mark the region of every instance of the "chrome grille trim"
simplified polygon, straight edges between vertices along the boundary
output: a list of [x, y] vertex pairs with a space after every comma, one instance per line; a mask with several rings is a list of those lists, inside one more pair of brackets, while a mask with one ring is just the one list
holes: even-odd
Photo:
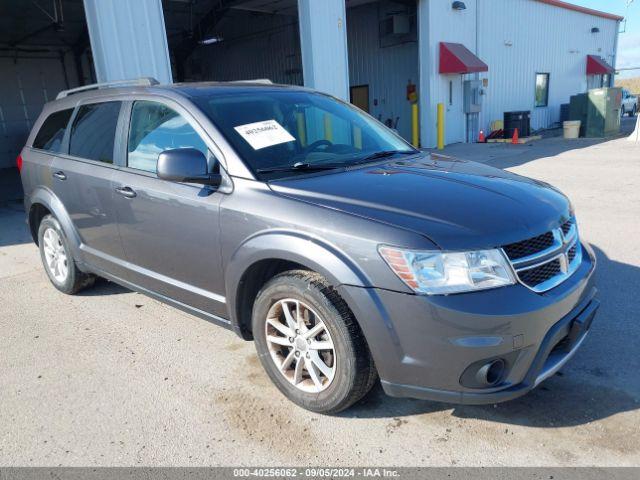
[[548, 248], [527, 256], [519, 258], [515, 260], [511, 261], [512, 264], [515, 269], [524, 269], [520, 266], [538, 262], [543, 258], [552, 254], [556, 252], [562, 248], [563, 244], [562, 232], [558, 229], [552, 231], [554, 239], [553, 245]]
[[[509, 260], [519, 282], [526, 287], [537, 293], [541, 293], [549, 290], [557, 286], [562, 283], [572, 275], [578, 268], [582, 262], [582, 250], [579, 240], [578, 232], [575, 218], [571, 218], [560, 227], [552, 230], [554, 241], [552, 246], [530, 255], [514, 260]], [[532, 286], [525, 283], [520, 276], [520, 272], [524, 272], [532, 269], [539, 268], [556, 261], [560, 263], [560, 273], [542, 282]], [[570, 259], [569, 252], [575, 247], [575, 256]], [[503, 248], [502, 250], [506, 257], [509, 258]]]

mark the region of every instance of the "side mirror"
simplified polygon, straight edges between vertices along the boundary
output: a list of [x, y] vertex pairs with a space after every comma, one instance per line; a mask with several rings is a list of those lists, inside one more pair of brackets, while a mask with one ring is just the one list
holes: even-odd
[[157, 174], [159, 178], [168, 181], [194, 183], [213, 186], [219, 186], [221, 182], [222, 178], [220, 174], [212, 174], [208, 173], [207, 159], [201, 151], [193, 148], [182, 148], [178, 149], [165, 150], [159, 155], [157, 165]]

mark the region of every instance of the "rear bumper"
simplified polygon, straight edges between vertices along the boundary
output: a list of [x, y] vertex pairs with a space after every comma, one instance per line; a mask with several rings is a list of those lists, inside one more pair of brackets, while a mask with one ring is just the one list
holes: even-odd
[[[583, 245], [583, 262], [575, 273], [562, 284], [543, 294], [536, 293], [521, 285], [465, 294], [445, 296], [431, 296], [413, 295], [372, 288], [342, 286], [341, 291], [363, 328], [386, 393], [392, 396], [419, 398], [453, 403], [474, 404], [498, 403], [523, 395], [554, 374], [574, 355], [585, 339], [599, 305], [594, 282], [595, 257], [589, 246]], [[504, 374], [490, 386], [475, 384], [468, 373], [492, 360], [500, 360], [505, 364]]]

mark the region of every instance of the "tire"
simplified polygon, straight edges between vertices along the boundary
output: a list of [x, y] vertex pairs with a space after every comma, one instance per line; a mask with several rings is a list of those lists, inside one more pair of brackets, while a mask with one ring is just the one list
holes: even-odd
[[47, 215], [41, 221], [38, 231], [38, 242], [42, 263], [51, 283], [60, 291], [67, 294], [74, 294], [93, 284], [95, 280], [94, 276], [81, 272], [77, 267], [72, 255], [65, 235], [57, 219], [51, 215]]
[[626, 113], [626, 111], [624, 105], [622, 105], [621, 108], [621, 117], [624, 117]]
[[631, 113], [630, 114], [631, 117], [634, 117], [636, 114], [637, 110], [637, 106], [635, 105], [634, 105]]
[[[329, 414], [336, 413], [349, 407], [366, 395], [377, 380], [377, 373], [363, 333], [345, 302], [320, 274], [302, 270], [283, 272], [271, 279], [259, 292], [254, 303], [252, 318], [253, 336], [259, 358], [270, 379], [286, 397], [301, 407], [314, 412]], [[303, 317], [302, 322], [295, 325], [301, 327], [294, 332], [285, 315], [285, 309], [291, 313], [290, 321], [298, 312]], [[273, 343], [274, 337], [285, 345]], [[314, 348], [329, 345], [333, 348], [321, 348]], [[275, 323], [280, 322], [278, 328], [274, 328]]]

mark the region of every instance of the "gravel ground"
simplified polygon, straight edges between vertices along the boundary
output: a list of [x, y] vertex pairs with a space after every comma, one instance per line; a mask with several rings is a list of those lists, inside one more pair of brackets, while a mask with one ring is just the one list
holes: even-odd
[[592, 243], [598, 255], [601, 308], [590, 336], [566, 369], [529, 395], [509, 403], [492, 406], [460, 406], [386, 397], [378, 387], [358, 405], [339, 416], [322, 416], [306, 412], [285, 400], [263, 373], [251, 343], [243, 342], [232, 333], [105, 281], [75, 298], [60, 294], [49, 284], [25, 227], [19, 203], [4, 203], [0, 211], [0, 465], [40, 466], [229, 465], [321, 465], [556, 466], [569, 465], [640, 466], [640, 357], [637, 343], [640, 333], [636, 301], [640, 286], [640, 145], [620, 139], [605, 141], [549, 138], [529, 146], [493, 145], [453, 145], [446, 153], [477, 159], [555, 184], [573, 198], [583, 237]]

